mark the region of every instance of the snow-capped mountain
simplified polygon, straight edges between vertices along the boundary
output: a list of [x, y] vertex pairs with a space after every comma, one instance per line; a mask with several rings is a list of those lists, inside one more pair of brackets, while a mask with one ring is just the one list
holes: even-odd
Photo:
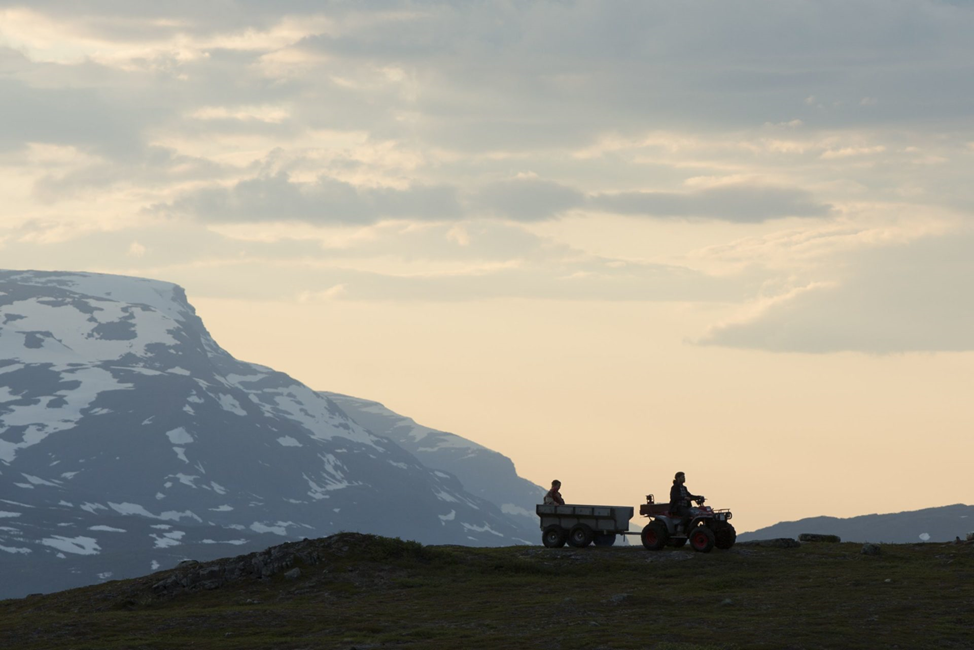
[[427, 467], [452, 473], [459, 478], [468, 492], [493, 503], [505, 513], [523, 522], [527, 529], [525, 533], [533, 538], [537, 536], [538, 521], [534, 506], [543, 500], [545, 489], [517, 475], [514, 464], [508, 457], [460, 436], [420, 425], [410, 418], [395, 413], [378, 402], [329, 392], [321, 392], [322, 395], [332, 400], [357, 422], [373, 433], [390, 439], [417, 458]]
[[391, 440], [368, 431], [347, 415], [333, 400], [272, 369], [236, 360], [214, 342], [180, 287], [164, 282], [97, 274], [2, 271], [0, 275], [0, 547], [0, 598], [81, 585], [101, 579], [126, 577], [173, 565], [182, 558], [206, 559], [225, 555], [229, 544], [241, 553], [284, 541], [351, 530], [403, 537], [425, 542], [483, 545], [527, 543], [523, 528], [492, 503], [466, 491], [460, 481], [448, 472], [429, 468]]

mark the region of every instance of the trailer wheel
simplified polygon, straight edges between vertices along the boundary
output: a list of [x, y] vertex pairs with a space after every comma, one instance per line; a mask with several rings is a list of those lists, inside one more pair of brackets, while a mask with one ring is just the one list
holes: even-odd
[[736, 531], [731, 523], [722, 522], [714, 528], [715, 546], [719, 549], [726, 550], [731, 548], [736, 543]]
[[615, 544], [617, 535], [614, 533], [601, 532], [596, 534], [594, 538], [594, 544], [599, 547], [610, 547]]
[[656, 521], [652, 521], [643, 528], [641, 535], [641, 540], [645, 548], [649, 550], [661, 550], [666, 544], [669, 536], [667, 528], [662, 522]]
[[544, 546], [550, 548], [560, 548], [565, 545], [567, 538], [566, 532], [561, 526], [555, 525], [551, 525], [544, 529], [542, 539]]
[[704, 526], [700, 526], [692, 530], [689, 536], [689, 540], [691, 545], [695, 551], [706, 553], [713, 549], [715, 542], [715, 535], [710, 529]]
[[593, 540], [594, 534], [591, 528], [585, 524], [576, 524], [569, 532], [568, 542], [572, 547], [581, 548], [588, 546]]
[[676, 538], [670, 538], [667, 542], [668, 545], [674, 548], [681, 548], [686, 545], [687, 541], [688, 541], [687, 537], [680, 537]]

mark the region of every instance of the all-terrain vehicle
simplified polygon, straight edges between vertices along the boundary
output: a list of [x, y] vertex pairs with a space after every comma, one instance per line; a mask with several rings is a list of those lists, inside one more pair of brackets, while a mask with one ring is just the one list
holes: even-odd
[[692, 508], [689, 516], [685, 518], [670, 512], [670, 503], [655, 503], [654, 496], [650, 493], [645, 504], [640, 505], [640, 515], [649, 517], [651, 521], [642, 529], [641, 540], [647, 550], [660, 550], [667, 546], [679, 548], [688, 542], [695, 551], [707, 553], [715, 547], [719, 549], [730, 549], [736, 541], [736, 531], [729, 521], [732, 517], [730, 510], [715, 510], [708, 506], [703, 506], [705, 499], [701, 496], [697, 501], [698, 508]]

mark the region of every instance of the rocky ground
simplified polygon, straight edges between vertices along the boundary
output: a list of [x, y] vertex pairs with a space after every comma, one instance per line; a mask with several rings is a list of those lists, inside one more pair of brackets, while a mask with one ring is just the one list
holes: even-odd
[[694, 650], [718, 648], [974, 648], [974, 544], [877, 545], [877, 550], [854, 544], [782, 542], [741, 545], [703, 555], [683, 548], [651, 553], [639, 547], [564, 549], [517, 547], [491, 549], [423, 545], [386, 538], [348, 533], [273, 547], [262, 552], [204, 563], [186, 562], [176, 568], [141, 578], [0, 603], [0, 647], [5, 649], [214, 648], [308, 649], [313, 648], [655, 648], [659, 650]]

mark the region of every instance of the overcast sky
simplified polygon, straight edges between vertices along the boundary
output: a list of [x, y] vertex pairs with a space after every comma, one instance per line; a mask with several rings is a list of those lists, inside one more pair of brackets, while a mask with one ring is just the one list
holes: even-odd
[[[630, 503], [649, 491], [663, 492], [676, 469], [687, 471], [689, 487], [749, 513], [754, 526], [815, 514], [846, 515], [974, 501], [968, 472], [948, 459], [973, 456], [971, 390], [974, 353], [974, 3], [963, 0], [832, 0], [504, 2], [148, 1], [0, 1], [0, 267], [99, 271], [165, 279], [182, 284], [219, 342], [239, 357], [276, 367], [313, 386], [379, 400], [429, 425], [456, 431], [511, 456], [523, 474], [542, 484], [558, 474], [572, 500]], [[819, 472], [849, 472], [869, 497], [821, 502], [814, 484]], [[902, 476], [915, 476], [916, 489], [902, 495]], [[777, 486], [774, 499], [760, 494], [766, 481]], [[925, 474], [942, 473], [937, 491]]]

